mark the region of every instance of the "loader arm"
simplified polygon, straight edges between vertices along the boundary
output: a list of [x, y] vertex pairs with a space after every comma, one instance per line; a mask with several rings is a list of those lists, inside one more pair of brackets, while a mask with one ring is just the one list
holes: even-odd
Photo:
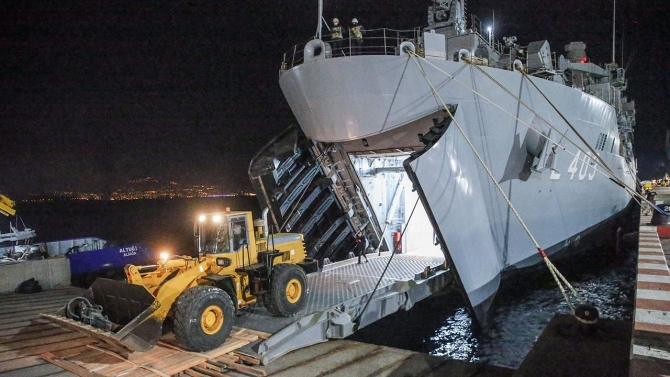
[[197, 285], [197, 280], [207, 274], [210, 268], [211, 260], [205, 258], [202, 262], [187, 270], [183, 273], [179, 274], [166, 282], [158, 289], [155, 302], [158, 306], [154, 315], [156, 319], [164, 320], [167, 316], [173, 304], [179, 296], [182, 293], [193, 286]]
[[[99, 278], [95, 281], [85, 296], [92, 302], [103, 307], [112, 322], [122, 327], [118, 332], [107, 335], [107, 342], [118, 342], [124, 347], [134, 351], [148, 351], [157, 343], [162, 333], [163, 324], [174, 303], [181, 294], [192, 286], [197, 285], [197, 280], [204, 275], [210, 267], [210, 260], [205, 260], [187, 269], [185, 262], [183, 271], [170, 279], [164, 280], [153, 293], [143, 284], [135, 284]], [[133, 266], [127, 266], [126, 271], [129, 276], [133, 275]]]

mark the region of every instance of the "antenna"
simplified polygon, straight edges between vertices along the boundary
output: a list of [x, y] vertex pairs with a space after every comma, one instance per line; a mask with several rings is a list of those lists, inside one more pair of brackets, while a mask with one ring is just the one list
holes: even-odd
[[623, 44], [626, 39], [625, 37], [626, 35], [626, 22], [624, 21], [622, 28], [623, 29], [621, 32], [621, 65], [623, 68]]
[[323, 0], [319, 0], [318, 3], [318, 18], [317, 27], [316, 38], [320, 40], [322, 36], [321, 31], [322, 27], [323, 9]]
[[614, 10], [612, 13], [612, 63], [616, 63], [615, 49], [616, 43], [616, 0], [614, 0]]

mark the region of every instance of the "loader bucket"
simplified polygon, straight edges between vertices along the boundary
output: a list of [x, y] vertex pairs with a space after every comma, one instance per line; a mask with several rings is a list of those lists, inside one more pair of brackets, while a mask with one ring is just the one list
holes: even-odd
[[[162, 333], [162, 328], [165, 317], [156, 315], [160, 304], [150, 292], [143, 286], [108, 279], [98, 278], [94, 282], [84, 296], [91, 304], [102, 306], [104, 315], [115, 325], [111, 332], [106, 334], [108, 339], [102, 339], [107, 342], [119, 343], [125, 348], [135, 351], [146, 351], [150, 349], [156, 344]], [[67, 307], [57, 312], [62, 316], [71, 317], [66, 314]], [[90, 328], [82, 332], [90, 333]], [[81, 328], [76, 330], [84, 330], [85, 325]]]

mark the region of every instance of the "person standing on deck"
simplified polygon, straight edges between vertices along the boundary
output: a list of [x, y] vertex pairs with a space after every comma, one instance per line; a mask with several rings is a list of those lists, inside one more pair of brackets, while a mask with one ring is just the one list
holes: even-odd
[[363, 35], [365, 31], [363, 26], [359, 24], [357, 18], [352, 18], [352, 25], [349, 29], [349, 33], [351, 40], [351, 46], [352, 50], [351, 55], [361, 55], [361, 47], [363, 43]]
[[361, 256], [365, 257], [366, 264], [368, 261], [367, 257], [365, 253], [367, 246], [367, 241], [365, 237], [363, 235], [361, 231], [359, 231], [356, 235], [356, 253], [358, 257], [358, 264], [361, 264]]
[[339, 22], [339, 18], [333, 18], [333, 27], [331, 30], [332, 55], [334, 57], [339, 55], [343, 55], [342, 49], [343, 35], [344, 32], [342, 27]]

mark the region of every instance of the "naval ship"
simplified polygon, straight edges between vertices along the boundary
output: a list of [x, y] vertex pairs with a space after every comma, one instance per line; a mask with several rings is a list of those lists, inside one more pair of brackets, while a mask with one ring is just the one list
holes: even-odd
[[501, 42], [484, 32], [474, 16], [468, 28], [464, 0], [436, 1], [428, 8], [428, 26], [411, 30], [367, 29], [359, 48], [350, 34], [341, 45], [331, 44], [319, 25], [317, 36], [285, 53], [278, 82], [300, 126], [290, 128], [260, 151], [250, 165], [249, 174], [275, 231], [303, 231], [310, 256], [323, 263], [351, 256], [355, 234], [362, 230], [374, 251], [390, 250], [410, 254], [443, 254], [475, 317], [482, 324], [503, 276], [539, 265], [543, 253], [552, 258], [570, 254], [585, 236], [611, 231], [612, 220], [621, 215], [630, 203], [636, 187], [636, 171], [632, 148], [635, 107], [624, 95], [627, 83], [624, 69], [612, 62], [601, 67], [588, 61], [584, 42], [571, 42], [565, 46], [565, 55], [556, 56], [545, 39], [521, 46], [512, 35]]

